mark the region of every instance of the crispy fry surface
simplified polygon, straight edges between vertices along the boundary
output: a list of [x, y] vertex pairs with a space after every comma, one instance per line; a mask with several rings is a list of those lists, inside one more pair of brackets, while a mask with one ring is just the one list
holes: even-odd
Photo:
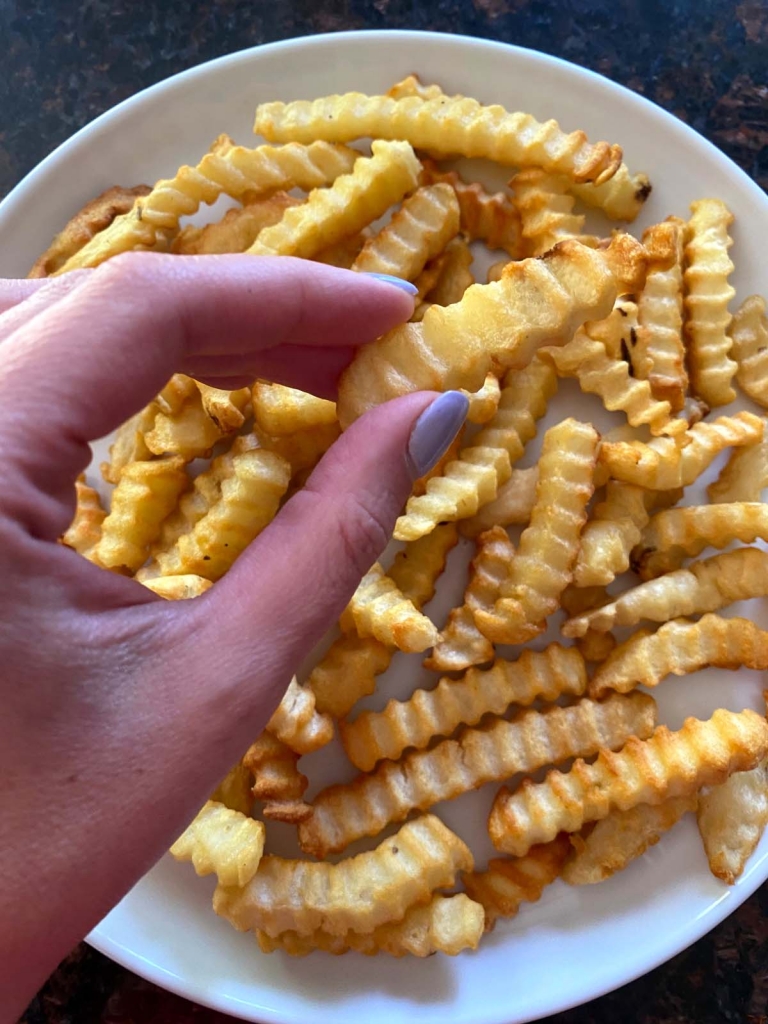
[[409, 652], [419, 652], [435, 644], [438, 633], [433, 623], [417, 609], [412, 601], [405, 597], [392, 578], [386, 574], [379, 563], [375, 563], [361, 582], [342, 617], [342, 626], [346, 631], [353, 626], [361, 637], [371, 636], [388, 645]]

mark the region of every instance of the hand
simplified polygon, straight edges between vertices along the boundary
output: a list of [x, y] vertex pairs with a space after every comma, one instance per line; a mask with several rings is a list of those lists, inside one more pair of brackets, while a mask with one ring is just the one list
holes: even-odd
[[237, 388], [259, 376], [334, 398], [336, 380], [357, 346], [409, 317], [413, 300], [401, 290], [370, 277], [302, 261], [245, 257], [173, 257], [130, 253], [99, 268], [41, 282], [0, 282], [0, 568], [0, 703], [0, 822], [0, 962], [3, 966], [0, 1019], [13, 1021], [49, 971], [164, 852], [270, 717], [298, 663], [338, 616], [362, 576], [383, 549], [414, 478], [422, 475], [450, 443], [467, 409], [458, 396], [411, 395], [376, 409], [353, 425], [325, 456], [307, 483], [213, 589], [193, 602], [163, 602], [133, 580], [105, 572], [56, 542], [73, 517], [75, 476], [90, 462], [89, 441], [111, 431], [154, 396], [176, 370], [220, 387]]

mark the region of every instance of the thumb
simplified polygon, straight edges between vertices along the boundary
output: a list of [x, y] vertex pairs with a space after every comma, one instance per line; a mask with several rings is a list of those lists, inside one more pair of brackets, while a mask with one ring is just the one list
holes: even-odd
[[[228, 573], [206, 596], [182, 609], [197, 617], [193, 629], [187, 619], [183, 628], [196, 639], [187, 650], [198, 668], [212, 657], [214, 678], [231, 680], [235, 694], [273, 708], [300, 662], [339, 616], [363, 576], [389, 542], [395, 521], [411, 490], [413, 481], [429, 470], [449, 446], [467, 415], [468, 401], [460, 392], [447, 392], [438, 396], [422, 392], [400, 398], [374, 409], [354, 423], [324, 456], [304, 488], [289, 500], [271, 525], [251, 544]], [[241, 684], [258, 682], [258, 690]]]

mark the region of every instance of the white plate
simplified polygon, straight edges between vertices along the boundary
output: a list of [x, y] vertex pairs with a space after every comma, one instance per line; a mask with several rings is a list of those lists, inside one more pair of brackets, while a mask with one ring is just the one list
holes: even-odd
[[[591, 999], [646, 972], [698, 939], [731, 912], [768, 877], [768, 836], [764, 838], [737, 887], [726, 889], [709, 874], [693, 821], [689, 818], [629, 870], [598, 887], [571, 889], [558, 882], [514, 921], [500, 925], [475, 954], [421, 961], [317, 955], [302, 960], [260, 955], [249, 937], [237, 934], [210, 912], [211, 884], [166, 859], [150, 872], [89, 937], [94, 946], [140, 975], [194, 1000], [252, 1021], [348, 1024], [384, 1024], [394, 1020], [435, 1024], [518, 1024]], [[222, 130], [247, 143], [258, 101], [301, 98], [354, 89], [376, 92], [413, 70], [447, 88], [558, 120], [568, 129], [584, 127], [591, 137], [621, 142], [630, 168], [648, 170], [656, 188], [638, 227], [674, 213], [685, 217], [690, 199], [712, 195], [726, 199], [736, 215], [735, 282], [740, 296], [766, 288], [759, 275], [768, 229], [768, 199], [734, 164], [692, 130], [648, 102], [602, 78], [550, 57], [481, 40], [430, 34], [365, 32], [314, 37], [267, 46], [220, 59], [171, 79], [120, 105], [77, 134], [29, 175], [0, 207], [0, 274], [23, 275], [50, 238], [79, 206], [108, 185], [150, 182], [197, 158]], [[708, 672], [666, 683], [656, 691], [662, 719], [676, 728], [687, 713], [707, 717], [716, 706], [761, 708], [761, 680], [757, 673]], [[482, 822], [495, 786], [438, 808], [447, 823], [472, 840], [480, 865], [490, 852]], [[403, 697], [420, 677], [419, 666], [401, 656], [383, 693]], [[462, 550], [452, 558], [450, 577], [432, 611], [439, 622], [448, 595], [460, 597]], [[573, 389], [557, 401], [550, 420], [564, 410], [606, 421]], [[336, 773], [342, 761], [319, 765], [325, 751], [308, 765], [322, 783]], [[761, 607], [748, 610], [762, 620]]]

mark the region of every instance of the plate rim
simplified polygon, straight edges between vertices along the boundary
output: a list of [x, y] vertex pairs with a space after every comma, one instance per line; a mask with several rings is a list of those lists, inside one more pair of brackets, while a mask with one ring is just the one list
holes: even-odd
[[[0, 228], [2, 232], [4, 215], [50, 172], [93, 133], [109, 122], [119, 122], [126, 114], [197, 77], [204, 77], [225, 64], [246, 63], [268, 51], [299, 50], [303, 48], [345, 45], [351, 40], [398, 37], [416, 40], [443, 38], [447, 41], [526, 56], [551, 65], [615, 93], [625, 103], [660, 122], [673, 125], [689, 146], [702, 151], [730, 175], [735, 176], [754, 201], [768, 209], [768, 197], [751, 177], [715, 145], [681, 119], [646, 97], [594, 71], [548, 53], [493, 39], [446, 32], [403, 29], [366, 29], [304, 35], [249, 47], [216, 57], [156, 82], [112, 106], [69, 136], [29, 171], [0, 202]], [[723, 892], [722, 897], [682, 925], [656, 946], [652, 956], [642, 958], [628, 971], [620, 966], [594, 988], [585, 980], [570, 989], [569, 995], [525, 1018], [519, 1018], [521, 1024], [539, 1019], [539, 1013], [552, 1014], [583, 1005], [643, 976], [697, 942], [732, 913], [768, 879], [768, 854], [753, 865], [735, 886]], [[258, 1012], [261, 1024], [295, 1024], [304, 1019], [295, 1013], [249, 1002], [247, 1006], [234, 996], [204, 990], [191, 975], [185, 978], [127, 949], [114, 938], [101, 932], [101, 922], [83, 939], [94, 948], [127, 969], [177, 995], [234, 1017], [246, 1010], [250, 1016], [241, 1019], [257, 1021], [252, 1012]], [[452, 1024], [500, 1024], [497, 1014], [476, 1006], [471, 1016], [451, 1016]]]

